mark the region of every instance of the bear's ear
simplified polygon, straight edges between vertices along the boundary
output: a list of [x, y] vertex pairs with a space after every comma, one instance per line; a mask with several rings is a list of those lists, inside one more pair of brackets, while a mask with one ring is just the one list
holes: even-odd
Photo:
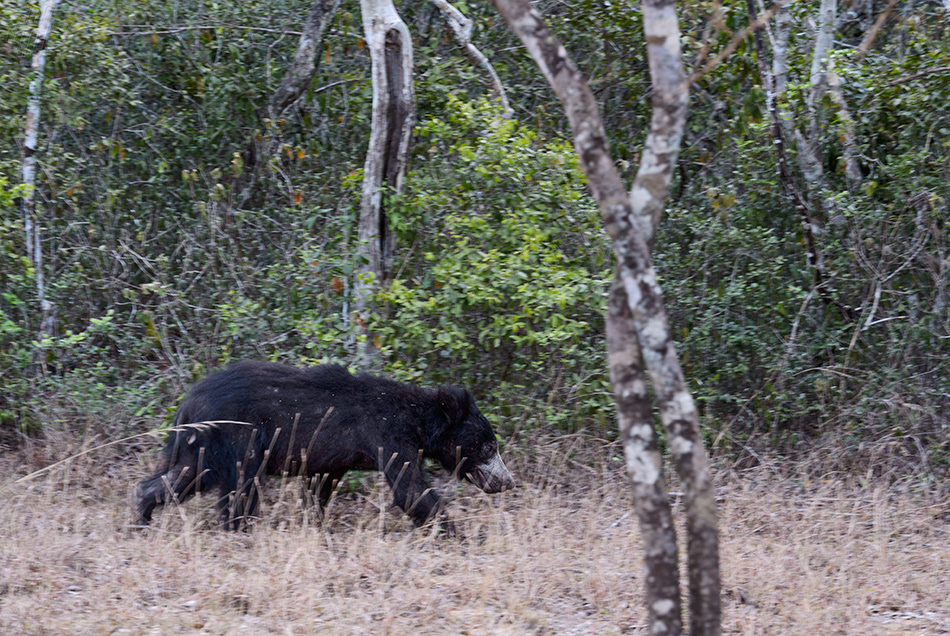
[[450, 424], [458, 424], [464, 422], [468, 417], [472, 401], [472, 396], [468, 390], [458, 387], [440, 387], [438, 390], [438, 398], [441, 410]]

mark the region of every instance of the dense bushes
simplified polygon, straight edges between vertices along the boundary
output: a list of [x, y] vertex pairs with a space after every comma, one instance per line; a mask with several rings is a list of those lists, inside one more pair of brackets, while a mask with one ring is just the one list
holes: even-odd
[[[477, 389], [504, 429], [541, 425], [614, 430], [604, 357], [603, 314], [612, 256], [550, 92], [486, 4], [471, 7], [484, 46], [509, 88], [516, 118], [506, 122], [482, 99], [483, 81], [453, 49], [428, 5], [402, 8], [417, 39], [419, 122], [403, 194], [391, 200], [391, 222], [400, 239], [394, 277], [379, 288], [373, 316], [353, 316], [351, 295], [358, 267], [355, 225], [371, 95], [357, 13], [344, 5], [329, 31], [315, 88], [281, 120], [262, 119], [259, 108], [281, 80], [307, 1], [185, 7], [148, 0], [118, 14], [113, 2], [62, 6], [55, 22], [44, 103], [38, 200], [45, 222], [48, 294], [60, 309], [56, 337], [34, 345], [40, 321], [15, 190], [35, 6], [0, 0], [0, 38], [10, 53], [0, 59], [0, 298], [0, 426], [34, 432], [49, 427], [111, 431], [153, 426], [185, 386], [214, 366], [245, 356], [297, 362], [350, 361], [366, 319], [385, 371], [411, 381], [465, 383]], [[782, 103], [793, 126], [816, 117], [824, 177], [808, 195], [817, 202], [827, 283], [818, 290], [806, 261], [800, 219], [780, 184], [752, 47], [743, 42], [731, 58], [696, 84], [689, 126], [669, 210], [658, 235], [656, 255], [683, 361], [712, 441], [788, 448], [821, 437], [853, 449], [867, 444], [945, 462], [950, 405], [950, 87], [947, 22], [908, 9], [882, 30], [873, 53], [860, 62], [845, 48], [834, 53], [850, 117], [829, 98], [808, 104], [811, 34], [792, 31], [788, 90]], [[591, 76], [622, 172], [633, 175], [647, 125], [648, 105], [639, 15], [624, 5], [586, 2], [551, 6], [552, 21]], [[702, 49], [708, 14], [696, 3], [683, 7], [684, 42], [690, 57]], [[862, 173], [860, 187], [846, 182], [841, 145], [853, 124]], [[713, 48], [723, 46], [747, 19], [736, 9], [726, 14]], [[838, 39], [855, 47], [864, 33], [856, 17], [845, 21]], [[794, 19], [803, 23], [814, 7], [796, 4]], [[244, 165], [248, 146], [261, 152], [258, 165]]]

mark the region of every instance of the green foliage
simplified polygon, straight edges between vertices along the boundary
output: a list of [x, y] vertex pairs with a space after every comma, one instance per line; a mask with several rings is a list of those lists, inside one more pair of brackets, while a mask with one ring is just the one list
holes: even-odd
[[[499, 388], [549, 404], [548, 420], [575, 420], [575, 427], [607, 408], [603, 324], [610, 267], [610, 248], [601, 229], [598, 210], [586, 191], [573, 148], [563, 140], [542, 141], [536, 133], [512, 120], [504, 120], [488, 102], [466, 102], [449, 95], [446, 117], [422, 121], [416, 130], [422, 139], [402, 194], [394, 203], [391, 222], [412, 256], [400, 265], [400, 275], [376, 296], [384, 311], [372, 325], [391, 370], [439, 381], [463, 381], [482, 389]], [[588, 385], [577, 385], [582, 376]]]
[[17, 399], [23, 389], [21, 375], [31, 359], [26, 345], [23, 318], [29, 310], [25, 301], [29, 296], [33, 275], [29, 260], [19, 253], [20, 241], [24, 231], [22, 220], [15, 202], [25, 189], [22, 185], [10, 187], [6, 178], [0, 175], [0, 426], [15, 420]]

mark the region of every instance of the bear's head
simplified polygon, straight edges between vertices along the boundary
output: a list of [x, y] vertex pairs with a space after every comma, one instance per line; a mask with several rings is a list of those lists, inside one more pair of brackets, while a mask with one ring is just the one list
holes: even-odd
[[438, 458], [445, 469], [471, 482], [487, 493], [495, 493], [514, 488], [513, 478], [499, 455], [497, 439], [491, 425], [475, 405], [473, 396], [468, 390], [457, 387], [443, 387], [438, 390], [438, 399], [441, 412], [445, 419], [444, 427], [439, 435]]

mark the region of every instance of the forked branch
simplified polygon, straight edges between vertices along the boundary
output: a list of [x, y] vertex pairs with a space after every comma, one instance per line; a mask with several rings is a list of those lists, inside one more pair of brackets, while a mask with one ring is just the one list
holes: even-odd
[[[668, 318], [650, 252], [654, 229], [661, 215], [684, 130], [688, 89], [680, 51], [677, 20], [672, 0], [646, 0], [643, 4], [643, 17], [653, 89], [653, 116], [640, 167], [631, 194], [627, 194], [608, 149], [606, 136], [594, 96], [568, 53], [527, 0], [491, 0], [535, 60], [559, 98], [571, 125], [576, 149], [611, 238], [617, 261], [617, 279], [611, 294], [609, 353], [613, 378], [621, 380], [615, 387], [627, 463], [639, 492], [655, 493], [663, 489], [651, 445], [652, 416], [634, 396], [645, 393], [640, 359], [649, 372], [675, 466], [684, 483], [687, 516], [691, 633], [700, 636], [720, 634], [718, 535], [715, 501], [695, 405], [687, 388], [670, 333]], [[681, 629], [678, 594], [670, 576], [677, 576], [675, 570], [654, 573], [669, 584], [656, 585], [651, 575], [650, 633], [679, 634]], [[670, 545], [646, 545], [648, 557], [656, 550], [670, 550]], [[647, 567], [669, 561], [647, 559]]]

